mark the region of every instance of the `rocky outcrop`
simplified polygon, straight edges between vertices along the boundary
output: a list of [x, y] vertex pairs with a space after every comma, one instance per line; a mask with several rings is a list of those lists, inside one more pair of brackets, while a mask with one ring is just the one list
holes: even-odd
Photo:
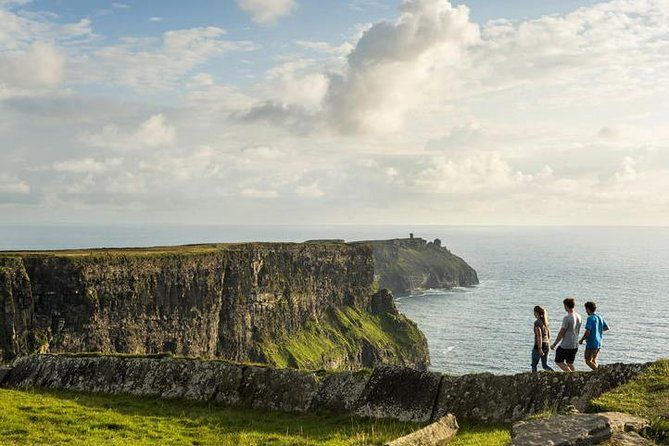
[[422, 289], [462, 287], [473, 286], [479, 283], [476, 271], [461, 258], [453, 254], [445, 247], [441, 246], [441, 241], [437, 239], [432, 242], [427, 242], [423, 238], [411, 238], [376, 241], [355, 242], [358, 244], [364, 244], [372, 247], [374, 253], [375, 271], [381, 288], [386, 288], [397, 294], [408, 294]]
[[436, 421], [452, 413], [459, 420], [485, 421], [494, 423], [517, 421], [545, 411], [563, 412], [572, 404], [583, 410], [587, 400], [637, 377], [648, 365], [618, 364], [603, 367], [595, 372], [522, 374], [502, 377], [493, 382], [488, 375], [466, 375], [458, 378], [403, 367], [381, 366], [370, 372], [315, 372], [291, 369], [277, 369], [218, 361], [206, 361], [186, 359], [123, 357], [110, 356], [84, 357], [61, 355], [35, 355], [18, 359], [5, 381], [5, 385], [21, 389], [42, 388], [189, 399], [245, 407], [293, 412], [315, 411], [341, 413], [424, 423]]
[[189, 357], [220, 358], [241, 362], [249, 361], [289, 367], [353, 369], [391, 362], [425, 369], [429, 361], [426, 340], [415, 324], [399, 313], [385, 293], [377, 295], [372, 252], [368, 246], [326, 242], [305, 244], [271, 243], [209, 245], [143, 249], [90, 250], [37, 253], [0, 253], [0, 363], [33, 352], [92, 352], [145, 354], [168, 352]]
[[[640, 432], [649, 425], [648, 421], [628, 414], [613, 412], [590, 414], [558, 415], [545, 419], [517, 422], [513, 427], [513, 435], [512, 446], [545, 446], [549, 445], [564, 446], [586, 446], [599, 444], [611, 439], [615, 435], [618, 442], [635, 437], [621, 434], [632, 432]], [[644, 440], [637, 435], [636, 439], [642, 441], [633, 444], [642, 445]]]

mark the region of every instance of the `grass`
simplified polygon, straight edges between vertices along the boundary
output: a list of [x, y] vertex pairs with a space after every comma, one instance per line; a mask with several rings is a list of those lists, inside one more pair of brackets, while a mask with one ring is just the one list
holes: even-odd
[[[323, 320], [308, 324], [304, 329], [292, 332], [288, 332], [276, 339], [266, 340], [260, 343], [260, 348], [269, 365], [280, 367], [293, 367], [303, 369], [317, 369], [325, 367], [333, 369], [341, 368], [337, 364], [347, 364], [349, 359], [359, 354], [360, 345], [365, 341], [380, 351], [386, 351], [389, 356], [409, 361], [421, 357], [416, 347], [426, 345], [423, 335], [415, 324], [402, 315], [373, 315], [352, 307], [345, 307], [330, 312]], [[427, 352], [423, 352], [423, 356], [427, 357]]]
[[511, 431], [508, 426], [500, 425], [486, 425], [470, 424], [465, 422], [460, 424], [460, 428], [457, 435], [449, 444], [449, 446], [505, 446], [509, 444], [511, 440]]
[[633, 414], [650, 420], [652, 428], [649, 435], [655, 439], [669, 445], [669, 360], [661, 360], [650, 366], [648, 370], [636, 379], [601, 396], [591, 402], [591, 410], [596, 411], [618, 411]]
[[[302, 243], [280, 242], [240, 242], [238, 243], [217, 243], [145, 247], [105, 248], [76, 249], [21, 251], [0, 251], [0, 258], [33, 257], [48, 257], [67, 258], [90, 257], [137, 256], [193, 255], [214, 253], [246, 247], [265, 248], [272, 248], [280, 246], [298, 249], [306, 245]], [[310, 243], [309, 246], [338, 247], [348, 248], [349, 244], [326, 241], [315, 243]]]
[[227, 408], [191, 402], [134, 397], [76, 393], [59, 391], [21, 391], [0, 389], [0, 443], [4, 445], [63, 445], [67, 444], [88, 445], [243, 445], [303, 446], [314, 445], [344, 446], [364, 444], [379, 445], [419, 428], [415, 424], [384, 420], [370, 420], [341, 416], [288, 414]]

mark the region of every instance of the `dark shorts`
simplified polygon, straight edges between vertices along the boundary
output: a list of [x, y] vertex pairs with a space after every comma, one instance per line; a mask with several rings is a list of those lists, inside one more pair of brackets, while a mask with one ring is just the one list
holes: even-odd
[[578, 348], [572, 349], [565, 349], [559, 346], [556, 351], [555, 360], [556, 363], [560, 363], [565, 362], [568, 364], [573, 364], [575, 360]]

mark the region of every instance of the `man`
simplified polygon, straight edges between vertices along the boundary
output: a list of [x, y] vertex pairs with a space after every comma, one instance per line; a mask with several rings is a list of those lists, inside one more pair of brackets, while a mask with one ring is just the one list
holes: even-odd
[[610, 330], [606, 322], [600, 315], [596, 314], [596, 304], [590, 301], [585, 303], [585, 308], [588, 315], [585, 327], [585, 332], [579, 343], [582, 344], [587, 340], [585, 354], [585, 362], [592, 370], [596, 370], [599, 366], [598, 359], [602, 343], [603, 332]]
[[578, 349], [578, 337], [582, 323], [582, 318], [575, 310], [575, 300], [572, 298], [566, 298], [563, 302], [564, 308], [567, 314], [563, 319], [562, 325], [555, 341], [551, 346], [551, 350], [555, 350], [555, 347], [559, 344], [555, 357], [555, 363], [565, 372], [575, 372], [574, 362]]

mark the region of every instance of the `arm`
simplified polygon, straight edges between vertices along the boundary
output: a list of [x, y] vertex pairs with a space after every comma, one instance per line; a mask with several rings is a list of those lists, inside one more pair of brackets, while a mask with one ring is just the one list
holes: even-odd
[[586, 322], [584, 336], [580, 339], [579, 344], [583, 344], [584, 341], [589, 338], [591, 331], [594, 327], [595, 323], [591, 316], [590, 318], [589, 316]]
[[583, 344], [583, 343], [590, 335], [590, 330], [588, 329], [587, 328], [582, 338], [580, 339], [579, 344]]
[[550, 348], [554, 350], [555, 348], [560, 342], [563, 338], [566, 330], [564, 327], [562, 327], [559, 332], [555, 341]]
[[540, 328], [535, 326], [534, 330], [535, 336], [535, 345], [541, 356], [543, 355], [542, 342], [542, 335], [541, 330]]

